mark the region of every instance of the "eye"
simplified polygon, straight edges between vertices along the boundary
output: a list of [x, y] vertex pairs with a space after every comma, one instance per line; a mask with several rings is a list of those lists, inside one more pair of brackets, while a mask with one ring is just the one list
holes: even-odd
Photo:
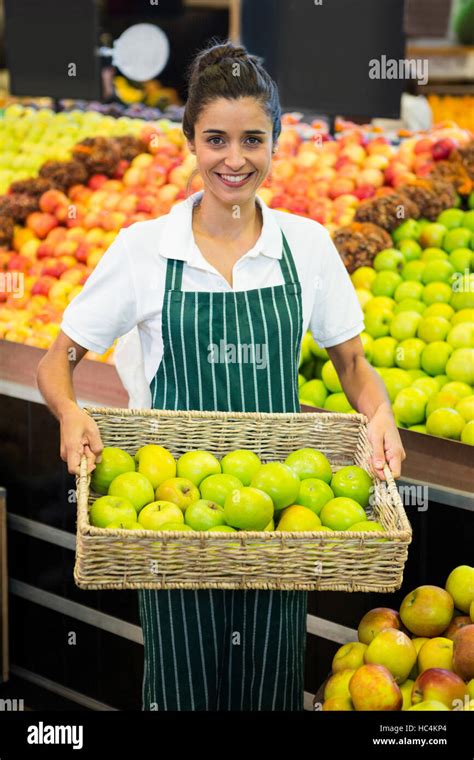
[[255, 140], [256, 142], [254, 143], [250, 143], [253, 145], [261, 143], [263, 141], [259, 138], [254, 136], [251, 136], [246, 139], [251, 140]]
[[218, 140], [222, 140], [222, 138], [218, 136], [214, 136], [214, 137], [209, 138], [207, 142], [214, 145], [219, 144], [211, 141]]

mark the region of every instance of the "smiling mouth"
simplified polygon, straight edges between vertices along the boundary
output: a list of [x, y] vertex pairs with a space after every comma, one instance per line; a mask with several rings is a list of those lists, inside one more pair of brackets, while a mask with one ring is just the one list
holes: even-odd
[[215, 172], [219, 179], [227, 186], [234, 186], [239, 187], [245, 184], [255, 172], [254, 171], [244, 174], [224, 174]]

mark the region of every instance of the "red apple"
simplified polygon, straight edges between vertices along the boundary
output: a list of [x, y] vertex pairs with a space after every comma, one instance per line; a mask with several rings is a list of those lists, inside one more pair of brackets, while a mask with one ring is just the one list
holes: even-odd
[[457, 143], [453, 138], [446, 137], [435, 142], [431, 149], [432, 156], [435, 161], [444, 160], [448, 159], [453, 151], [458, 147]]
[[468, 681], [474, 678], [474, 624], [462, 627], [454, 636], [453, 640], [454, 644], [453, 651], [453, 669], [456, 674], [460, 676], [463, 680]]
[[468, 694], [468, 690], [466, 685], [460, 677], [451, 671], [440, 668], [429, 668], [421, 673], [417, 678], [412, 688], [412, 703], [417, 704], [426, 700], [435, 700], [441, 702], [451, 709], [457, 706], [458, 702], [463, 703], [465, 698]]
[[27, 227], [33, 231], [38, 238], [44, 239], [52, 229], [58, 225], [58, 221], [52, 214], [39, 212], [33, 212], [28, 215], [26, 222]]
[[93, 190], [97, 190], [102, 187], [103, 184], [108, 181], [109, 178], [104, 174], [94, 174], [89, 178], [88, 183], [88, 187]]
[[37, 281], [32, 288], [31, 292], [33, 296], [34, 295], [38, 294], [47, 296], [52, 285], [56, 282], [56, 278], [46, 275], [40, 277], [39, 277]]

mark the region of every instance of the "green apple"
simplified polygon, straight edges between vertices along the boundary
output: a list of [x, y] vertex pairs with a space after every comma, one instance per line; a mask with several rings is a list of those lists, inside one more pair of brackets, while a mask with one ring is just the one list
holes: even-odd
[[474, 233], [474, 210], [469, 210], [464, 213], [464, 217], [462, 226], [466, 229], [470, 229], [472, 233], [473, 231]]
[[150, 530], [161, 530], [163, 525], [170, 522], [184, 523], [184, 518], [182, 510], [177, 505], [170, 502], [157, 500], [148, 504], [139, 512], [138, 521], [141, 525], [143, 529]]
[[436, 341], [426, 345], [423, 349], [421, 356], [421, 366], [429, 375], [436, 376], [442, 376], [448, 378], [443, 374], [448, 360], [453, 350], [451, 346], [445, 342], [441, 341]]
[[421, 365], [421, 354], [426, 345], [425, 342], [418, 338], [410, 338], [400, 342], [397, 348], [396, 355], [396, 362], [397, 366], [403, 369], [419, 369]]
[[184, 516], [184, 520], [186, 524], [191, 526], [195, 531], [205, 531], [214, 526], [220, 526], [226, 524], [226, 520], [225, 516], [224, 507], [208, 499], [203, 498], [188, 507]]
[[459, 399], [457, 395], [451, 392], [447, 392], [443, 389], [430, 397], [427, 404], [426, 411], [427, 416], [431, 415], [433, 411], [442, 408], [454, 408]]
[[224, 456], [221, 461], [221, 467], [224, 474], [232, 475], [240, 480], [244, 486], [248, 486], [253, 476], [261, 466], [261, 462], [258, 456], [253, 452], [249, 450], [240, 449], [229, 453]]
[[201, 498], [218, 504], [223, 507], [227, 496], [232, 491], [243, 487], [242, 481], [235, 476], [223, 473], [207, 476], [201, 483], [200, 486]]
[[423, 316], [418, 324], [417, 332], [417, 336], [426, 343], [431, 343], [435, 341], [444, 341], [450, 330], [450, 322], [442, 316]]
[[474, 348], [458, 348], [453, 351], [448, 360], [445, 370], [450, 380], [464, 382], [470, 385], [474, 385]]
[[372, 293], [368, 290], [360, 288], [356, 288], [355, 291], [360, 304], [363, 309], [367, 304], [374, 297]]
[[406, 262], [419, 259], [421, 257], [422, 249], [418, 242], [414, 240], [405, 239], [401, 241], [398, 245], [399, 250], [401, 251], [404, 257]]
[[425, 285], [435, 282], [444, 282], [449, 283], [452, 276], [455, 272], [453, 265], [448, 261], [440, 260], [436, 260], [434, 261], [429, 261], [422, 273], [422, 283]]
[[365, 312], [364, 319], [365, 331], [374, 339], [389, 335], [390, 331], [390, 326], [393, 316], [393, 312], [389, 309], [385, 309], [383, 310], [379, 310], [372, 312]]
[[419, 388], [410, 387], [400, 391], [395, 400], [393, 406], [394, 413], [400, 421], [407, 425], [412, 425], [424, 422], [426, 405], [428, 400], [426, 394]]
[[310, 509], [301, 505], [293, 505], [283, 509], [279, 522], [275, 530], [288, 532], [295, 531], [317, 531], [321, 525], [319, 517]]
[[399, 243], [401, 241], [417, 239], [421, 233], [421, 228], [418, 222], [414, 219], [408, 219], [401, 223], [392, 233], [392, 237], [395, 243]]
[[[271, 497], [265, 492], [257, 487], [250, 486], [235, 490], [227, 496], [224, 506], [225, 521], [231, 526], [242, 530], [257, 531], [263, 531], [268, 525], [274, 514], [274, 504]], [[290, 471], [296, 479], [298, 483], [300, 482], [296, 475]]]
[[153, 487], [149, 480], [142, 474], [138, 472], [126, 472], [116, 477], [109, 486], [109, 495], [125, 498], [131, 502], [135, 508], [137, 513], [147, 504], [153, 502], [155, 495]]
[[424, 377], [428, 377], [428, 374], [421, 369], [417, 368], [412, 368], [405, 371], [407, 372], [407, 373], [411, 379], [412, 383], [417, 379]]
[[298, 373], [298, 386], [300, 389], [302, 385], [305, 384], [306, 380], [306, 378], [300, 373]]
[[101, 461], [97, 463], [91, 477], [91, 489], [97, 493], [106, 494], [111, 482], [119, 475], [125, 472], [135, 471], [135, 464], [133, 458], [126, 452], [119, 448], [113, 447], [104, 447], [101, 454]]
[[361, 340], [364, 351], [365, 356], [368, 361], [371, 362], [372, 356], [374, 339], [366, 331], [362, 331], [359, 336]]
[[443, 211], [439, 214], [436, 221], [441, 224], [445, 226], [447, 230], [448, 230], [463, 226], [464, 212], [460, 209], [451, 208]]
[[275, 529], [275, 522], [273, 517], [268, 524], [264, 529], [265, 532], [273, 532]]
[[329, 360], [323, 365], [322, 372], [322, 379], [324, 383], [328, 390], [334, 393], [342, 391], [342, 386], [339, 379], [337, 372], [331, 360]]
[[454, 349], [463, 348], [474, 348], [474, 323], [467, 322], [463, 322], [452, 327], [447, 336], [446, 340]]
[[177, 522], [167, 522], [162, 524], [159, 530], [166, 531], [186, 531], [193, 530], [190, 526], [183, 523]]
[[329, 462], [323, 452], [313, 448], [308, 447], [294, 451], [286, 458], [285, 462], [296, 474], [300, 480], [318, 478], [329, 483], [332, 476], [332, 470]]
[[471, 386], [466, 383], [457, 381], [449, 381], [444, 385], [443, 390], [446, 392], [452, 393], [460, 399], [470, 396], [472, 394], [472, 390]]
[[461, 439], [462, 443], [469, 445], [474, 446], [474, 420], [469, 420], [465, 425], [462, 430], [461, 435]]
[[456, 272], [464, 273], [467, 269], [468, 272], [471, 266], [472, 252], [469, 248], [457, 248], [452, 251], [449, 255], [449, 260], [453, 267]]
[[124, 522], [135, 522], [137, 518], [137, 514], [133, 504], [126, 498], [115, 496], [106, 495], [101, 497], [94, 501], [89, 510], [89, 518], [92, 525], [96, 527], [106, 528], [113, 520], [120, 520]]
[[323, 381], [319, 379], [312, 379], [304, 384], [300, 389], [300, 399], [305, 399], [315, 406], [322, 408], [327, 397], [328, 393], [327, 389]]
[[[395, 351], [397, 347], [397, 341], [394, 337], [387, 335], [383, 338], [377, 338], [374, 342], [372, 350], [372, 364], [376, 367], [393, 367], [395, 364]], [[392, 325], [396, 318], [395, 316], [392, 321]]]
[[443, 241], [447, 232], [447, 228], [443, 224], [437, 223], [430, 223], [425, 225], [420, 235], [419, 240], [420, 243], [423, 248], [434, 246], [439, 247], [443, 247]]
[[409, 426], [408, 429], [409, 430], [420, 433], [425, 434], [427, 433], [426, 425], [420, 424], [421, 425], [417, 425]]
[[387, 270], [396, 272], [400, 272], [406, 260], [400, 250], [392, 248], [381, 250], [375, 257], [373, 263], [373, 267], [377, 272]]
[[435, 394], [439, 392], [439, 385], [435, 378], [429, 377], [423, 377], [415, 380], [412, 384], [412, 388], [418, 388], [423, 391], [428, 399]]
[[185, 453], [177, 460], [177, 473], [179, 477], [186, 478], [192, 482], [198, 487], [204, 478], [212, 474], [217, 474], [221, 472], [221, 465], [214, 455], [207, 451], [201, 450], [193, 450]]
[[406, 263], [401, 271], [401, 275], [404, 281], [416, 281], [421, 282], [422, 274], [426, 266], [426, 262], [419, 260], [413, 260]]
[[471, 230], [463, 227], [458, 227], [447, 232], [443, 240], [443, 247], [446, 252], [449, 253], [458, 248], [464, 247], [468, 247], [470, 243], [472, 234]]
[[402, 277], [396, 272], [389, 270], [379, 271], [371, 286], [371, 292], [376, 296], [385, 296], [392, 297], [397, 287], [402, 281]]
[[441, 303], [434, 303], [429, 306], [425, 306], [425, 309], [423, 313], [424, 318], [435, 316], [438, 317], [442, 317], [450, 321], [455, 313], [453, 308], [449, 304], [439, 302]]
[[156, 490], [155, 495], [156, 500], [162, 501], [166, 501], [174, 503], [184, 512], [188, 506], [200, 498], [200, 493], [197, 487], [188, 479], [177, 477], [173, 477], [161, 483]]
[[424, 288], [422, 298], [424, 302], [428, 306], [435, 303], [450, 303], [454, 294], [451, 286], [445, 282], [429, 282]]
[[336, 497], [347, 497], [355, 501], [363, 508], [368, 507], [373, 485], [370, 475], [362, 468], [356, 465], [350, 465], [341, 468], [334, 474], [330, 484], [333, 491]]
[[341, 413], [350, 413], [354, 411], [349, 401], [346, 396], [342, 391], [338, 393], [333, 393], [328, 396], [324, 404], [324, 409], [328, 411], [336, 412]]
[[[413, 298], [406, 298], [401, 301], [397, 303], [393, 311], [394, 315], [404, 311], [415, 311], [423, 315], [427, 307], [422, 301], [417, 300]], [[410, 281], [407, 281], [407, 285]]]
[[381, 295], [383, 296], [374, 296], [371, 300], [366, 306], [364, 310], [365, 314], [381, 311], [388, 310], [392, 311], [396, 304], [395, 300], [390, 297]]
[[408, 373], [404, 370], [397, 368], [393, 368], [388, 371], [383, 378], [391, 403], [393, 403], [397, 395], [402, 388], [407, 388], [413, 383]]
[[300, 488], [296, 499], [296, 503], [312, 510], [318, 517], [322, 508], [329, 500], [334, 499], [334, 493], [327, 481], [319, 478], [307, 478], [301, 482]]
[[[350, 530], [352, 532], [385, 532], [383, 527], [380, 522], [368, 520], [365, 520], [351, 525]], [[387, 539], [383, 539], [384, 541]]]
[[294, 503], [300, 488], [300, 480], [295, 472], [286, 464], [277, 462], [271, 462], [261, 466], [252, 479], [251, 486], [266, 493], [271, 499], [276, 510], [282, 509]]
[[353, 499], [345, 497], [336, 497], [325, 504], [320, 513], [320, 518], [322, 525], [337, 531], [347, 530], [354, 524], [366, 520], [366, 513], [359, 503]]
[[396, 289], [394, 293], [394, 299], [399, 303], [406, 299], [413, 299], [418, 300], [421, 298], [423, 291], [423, 286], [421, 282], [411, 280], [407, 280], [400, 283]]
[[453, 278], [452, 287], [452, 294], [449, 302], [452, 307], [457, 311], [469, 309], [474, 309], [474, 273], [462, 275], [458, 274]]
[[460, 414], [454, 408], [438, 408], [427, 417], [426, 422], [427, 433], [434, 436], [456, 440], [460, 440], [462, 431], [466, 423]]
[[460, 401], [456, 404], [455, 408], [461, 415], [466, 422], [470, 422], [474, 420], [474, 395], [470, 395], [460, 399]]
[[164, 481], [176, 476], [176, 463], [174, 458], [168, 450], [161, 446], [150, 444], [141, 447], [135, 455], [136, 470], [147, 478], [150, 482], [154, 490]]
[[[403, 311], [394, 315], [390, 325], [390, 334], [396, 341], [400, 341], [415, 337], [417, 333], [417, 329], [422, 319], [422, 315], [416, 311]], [[393, 352], [395, 354], [395, 347]], [[393, 359], [393, 364], [391, 366], [395, 363]]]
[[371, 284], [376, 275], [376, 273], [373, 267], [363, 266], [358, 268], [350, 275], [354, 288], [370, 289]]
[[229, 525], [216, 525], [209, 528], [208, 527], [208, 532], [237, 532], [237, 530]]
[[[421, 256], [421, 260], [427, 263], [432, 262], [436, 260], [448, 260], [448, 254], [440, 248], [431, 247], [424, 250]], [[424, 275], [426, 271], [427, 267], [426, 266], [423, 275]]]
[[115, 519], [107, 525], [105, 527], [109, 529], [119, 529], [132, 530], [143, 529], [143, 526], [135, 519], [119, 519]]

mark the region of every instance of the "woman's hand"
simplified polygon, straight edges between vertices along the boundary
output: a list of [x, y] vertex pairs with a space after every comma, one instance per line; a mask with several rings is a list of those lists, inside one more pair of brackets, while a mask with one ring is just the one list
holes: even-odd
[[81, 457], [84, 453], [88, 461], [87, 472], [92, 472], [100, 458], [103, 446], [99, 430], [95, 421], [75, 403], [71, 401], [61, 412], [60, 419], [60, 433], [61, 437], [60, 448], [60, 458], [68, 464], [68, 473], [79, 475]]
[[373, 455], [372, 459], [374, 468], [379, 478], [385, 480], [383, 469], [386, 462], [389, 466], [394, 478], [398, 478], [401, 473], [401, 463], [406, 457], [397, 426], [391, 409], [389, 405], [382, 403], [377, 409], [369, 421], [368, 426], [368, 437], [373, 450]]

